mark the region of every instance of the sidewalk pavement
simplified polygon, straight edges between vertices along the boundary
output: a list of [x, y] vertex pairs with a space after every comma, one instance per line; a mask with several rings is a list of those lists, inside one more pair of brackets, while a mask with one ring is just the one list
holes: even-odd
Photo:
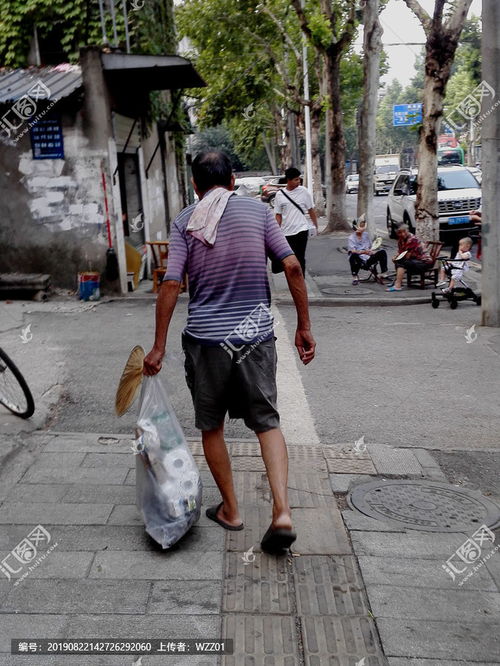
[[[220, 500], [202, 454], [201, 442], [192, 439], [189, 443], [201, 471], [204, 487], [202, 518], [171, 551], [159, 551], [145, 535], [135, 503], [135, 460], [129, 436], [98, 433], [59, 433], [50, 431], [27, 434], [27, 450], [1, 472], [1, 560], [39, 524], [50, 534], [50, 545], [38, 546], [39, 554], [53, 548], [39, 564], [18, 564], [19, 571], [10, 581], [1, 576], [0, 664], [114, 666], [162, 664], [305, 666], [457, 666], [464, 663], [487, 666], [500, 663], [500, 552], [496, 552], [461, 588], [444, 570], [442, 566], [473, 532], [424, 532], [405, 529], [347, 508], [344, 495], [349, 486], [386, 476], [446, 481], [429, 452], [358, 443], [323, 446], [290, 445], [290, 497], [298, 538], [289, 557], [275, 558], [262, 553], [259, 544], [271, 518], [270, 492], [257, 442], [236, 439], [229, 442], [245, 528], [242, 532], [226, 532], [204, 516], [204, 509]], [[235, 640], [232, 656], [92, 656], [10, 656], [10, 638], [137, 638]]]
[[[347, 254], [347, 240], [350, 233], [344, 231], [310, 238], [307, 249], [306, 260], [306, 279], [311, 305], [333, 305], [337, 306], [362, 305], [382, 306], [401, 305], [430, 304], [433, 287], [429, 285], [424, 291], [417, 287], [407, 288], [405, 279], [403, 291], [395, 293], [387, 292], [386, 287], [390, 286], [391, 280], [387, 279], [385, 285], [378, 284], [372, 280], [353, 285]], [[272, 283], [276, 304], [287, 304], [292, 302], [284, 274], [272, 275]], [[481, 293], [481, 266], [475, 262], [471, 262], [471, 269], [464, 278], [477, 293]], [[388, 254], [389, 273], [393, 267], [391, 259], [397, 251], [397, 241], [387, 238], [387, 232], [378, 230], [384, 239], [382, 247]], [[476, 306], [471, 300], [458, 307]], [[359, 277], [363, 280], [368, 277], [368, 273], [361, 271]], [[443, 256], [449, 255], [448, 251], [442, 251]]]

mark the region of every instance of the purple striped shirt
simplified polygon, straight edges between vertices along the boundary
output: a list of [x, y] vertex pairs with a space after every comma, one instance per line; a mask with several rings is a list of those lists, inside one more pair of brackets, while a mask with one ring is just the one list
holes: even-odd
[[185, 333], [207, 344], [230, 344], [233, 348], [269, 339], [273, 336], [273, 322], [270, 307], [271, 296], [267, 271], [267, 256], [281, 260], [293, 253], [270, 208], [262, 203], [251, 198], [234, 195], [229, 200], [219, 223], [215, 245], [211, 249], [185, 231], [195, 205], [185, 208], [172, 223], [167, 269], [164, 280], [182, 280], [184, 273], [188, 273], [190, 298]]

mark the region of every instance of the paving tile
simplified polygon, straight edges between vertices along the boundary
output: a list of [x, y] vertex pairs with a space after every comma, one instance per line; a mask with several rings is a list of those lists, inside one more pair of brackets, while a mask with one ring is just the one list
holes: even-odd
[[[487, 560], [486, 560], [484, 565], [487, 569], [494, 580], [495, 580], [497, 588], [500, 592], [500, 551], [498, 550]], [[468, 583], [464, 584], [468, 587]]]
[[[412, 582], [418, 584], [418, 588], [445, 589], [458, 590], [458, 581], [453, 581], [442, 567], [443, 562], [427, 559], [359, 556], [358, 559], [365, 583], [370, 584], [405, 586]], [[494, 581], [486, 569], [482, 567], [470, 578], [462, 589], [469, 590], [483, 590], [495, 593], [496, 587]]]
[[391, 657], [405, 657], [430, 659], [436, 660], [436, 666], [441, 666], [441, 659], [446, 660], [453, 656], [459, 655], [463, 663], [489, 662], [498, 663], [498, 656], [500, 652], [500, 633], [498, 629], [498, 621], [490, 622], [483, 621], [473, 622], [463, 619], [457, 622], [442, 621], [415, 620], [392, 618], [378, 618], [377, 625], [386, 656]]
[[[94, 556], [94, 552], [80, 552], [68, 551], [64, 552], [60, 551], [58, 544], [46, 557], [35, 566], [36, 558], [30, 563], [33, 568], [30, 571], [28, 563], [16, 574], [12, 574], [12, 580], [21, 578], [25, 572], [29, 571], [28, 578], [33, 579], [58, 578], [84, 578], [89, 570]], [[8, 555], [8, 551], [0, 551], [0, 561]], [[38, 552], [38, 555], [44, 554], [47, 549]], [[25, 585], [23, 581], [18, 585]]]
[[409, 449], [397, 448], [393, 448], [388, 445], [370, 445], [369, 450], [372, 460], [376, 468], [377, 473], [382, 474], [411, 475], [422, 476], [422, 468], [417, 459]]
[[242, 441], [240, 442], [234, 442], [230, 443], [229, 448], [230, 453], [231, 457], [239, 456], [250, 457], [261, 457], [261, 450], [260, 445], [258, 441]]
[[334, 501], [330, 506], [316, 508], [296, 509], [292, 510], [292, 515], [297, 535], [297, 540], [294, 544], [292, 550], [303, 555], [310, 554], [333, 554], [337, 555], [344, 554], [351, 554], [351, 548], [342, 520], [340, 513]]
[[[44, 445], [43, 452], [66, 452], [75, 453], [98, 452], [117, 452], [126, 451], [132, 444], [133, 436], [124, 434], [118, 435], [112, 438], [113, 441], [109, 441], [109, 437], [101, 439], [101, 435], [94, 433], [78, 433], [77, 435], [73, 434], [63, 434], [53, 437]], [[99, 441], [99, 438], [103, 442], [109, 442], [104, 444]]]
[[68, 636], [67, 629], [67, 616], [59, 614], [45, 614], [39, 615], [30, 613], [26, 614], [20, 613], [2, 613], [0, 616], [0, 653], [10, 653], [11, 649], [11, 639], [18, 637], [47, 638], [64, 638]]
[[460, 545], [464, 542], [468, 535], [457, 533], [432, 533], [409, 531], [405, 533], [395, 532], [367, 532], [353, 531], [350, 535], [355, 552], [358, 557], [364, 555], [378, 557], [384, 557], [428, 559], [435, 559], [441, 562], [449, 558]]
[[165, 580], [169, 579], [184, 580], [210, 580], [222, 578], [223, 553], [215, 551], [206, 551], [201, 554], [197, 552], [179, 550], [174, 552], [170, 551], [152, 551], [148, 552], [126, 551], [115, 552], [101, 551], [96, 554], [89, 576], [90, 578], [135, 580]]
[[[23, 484], [22, 483], [14, 486], [8, 493], [6, 499], [10, 502], [59, 502], [72, 486], [59, 484]], [[105, 502], [96, 502], [99, 503], [107, 503]]]
[[[124, 655], [107, 655], [86, 657], [65, 655], [63, 658], [64, 662], [54, 663], [54, 656], [32, 655], [20, 655], [0, 654], [0, 662], [2, 666], [112, 666], [132, 666], [140, 658], [136, 655], [130, 655], [126, 657], [129, 661], [124, 664]], [[220, 662], [218, 656], [209, 656], [181, 655], [177, 657], [173, 655], [168, 655], [168, 666], [219, 666]], [[141, 663], [145, 666], [166, 666], [166, 660], [164, 655], [159, 656], [145, 655]]]
[[[120, 485], [108, 485], [76, 484], [69, 486], [59, 486], [64, 490], [63, 501], [66, 503], [87, 503], [120, 504], [134, 504], [136, 499], [136, 492], [135, 487]], [[38, 486], [42, 488], [45, 486]]]
[[236, 456], [232, 458], [231, 464], [234, 471], [255, 472], [265, 472], [265, 467], [264, 462], [261, 457]]
[[355, 558], [350, 556], [302, 556], [294, 559], [295, 570], [294, 575], [298, 613], [300, 615], [333, 615], [337, 616], [350, 615], [368, 615], [368, 607], [365, 599], [363, 584], [357, 568]]
[[64, 470], [64, 474], [56, 466], [54, 469], [31, 467], [21, 479], [21, 483], [42, 483], [55, 484], [59, 482], [66, 484], [80, 483], [95, 484], [120, 484], [124, 483], [128, 473], [136, 471], [134, 470], [127, 471], [126, 467], [94, 468], [88, 468], [80, 467]]
[[500, 594], [496, 592], [480, 591], [468, 591], [463, 589], [435, 589], [430, 592], [425, 588], [410, 586], [381, 585], [367, 583], [366, 588], [372, 610], [376, 617], [403, 619], [460, 621], [467, 617], [472, 617], [478, 622], [495, 618], [500, 619]]
[[289, 474], [288, 482], [289, 494], [289, 501], [291, 508], [304, 508], [327, 507], [331, 506], [334, 501], [332, 490], [326, 473], [308, 473], [292, 470]]
[[[438, 659], [440, 660], [430, 659], [418, 659], [394, 658], [390, 657], [388, 660], [388, 666], [463, 666], [464, 661], [453, 661]], [[474, 661], [472, 666], [495, 666], [500, 662], [478, 662]]]
[[296, 666], [300, 663], [297, 651], [298, 641], [294, 618], [289, 616], [228, 614], [223, 617], [222, 637], [234, 639], [234, 654], [222, 656], [222, 666], [272, 666]]
[[86, 455], [84, 452], [42, 452], [37, 456], [36, 460], [33, 464], [33, 467], [38, 468], [54, 468], [60, 470], [65, 470], [72, 467], [78, 467], [82, 462]]
[[271, 507], [260, 504], [256, 506], [244, 504], [240, 504], [240, 513], [245, 526], [245, 530], [232, 532], [226, 532], [226, 547], [228, 551], [235, 551], [242, 554], [253, 547], [255, 552], [260, 552], [260, 541], [271, 523], [272, 515]]
[[4, 502], [0, 514], [0, 524], [15, 523], [51, 525], [66, 524], [105, 524], [113, 508], [111, 504], [87, 504], [83, 505], [58, 503], [38, 503]]
[[120, 505], [114, 506], [108, 520], [108, 524], [129, 525], [143, 525], [144, 523], [142, 516], [135, 504], [130, 504], [126, 505]]
[[125, 469], [126, 473], [125, 478], [123, 482], [126, 485], [131, 485], [135, 486], [136, 482], [136, 471], [135, 469], [131, 469], [127, 472]]
[[323, 666], [327, 664], [343, 666], [353, 666], [364, 658], [364, 665], [382, 666], [386, 664], [378, 642], [375, 624], [369, 617], [334, 617], [330, 616], [320, 617], [315, 616], [311, 617], [301, 617], [303, 643], [306, 666]]
[[376, 474], [377, 472], [373, 464], [370, 460], [362, 459], [332, 459], [327, 459], [327, 465], [329, 473], [340, 474]]
[[233, 476], [235, 491], [240, 505], [255, 505], [262, 502], [270, 505], [271, 497], [269, 483], [265, 472], [249, 472], [235, 471]]
[[267, 615], [271, 613], [290, 614], [292, 610], [289, 592], [289, 579], [287, 558], [273, 558], [261, 553], [250, 552], [242, 555], [234, 552], [228, 552], [225, 559], [225, 572], [223, 606], [224, 612], [249, 613], [262, 613]]
[[90, 452], [85, 454], [82, 463], [82, 467], [88, 467], [92, 468], [99, 467], [123, 466], [130, 469], [135, 467], [135, 457], [130, 448], [124, 452], [126, 453], [118, 453], [104, 452], [100, 453]]
[[347, 509], [342, 512], [342, 516], [345, 524], [350, 531], [357, 531], [366, 532], [371, 531], [380, 532], [405, 533], [409, 530], [407, 530], [401, 526], [394, 526], [372, 518], [365, 515], [356, 510]]
[[171, 580], [153, 583], [152, 593], [147, 606], [147, 613], [158, 614], [191, 615], [220, 614], [221, 610], [222, 597], [221, 582], [217, 580], [198, 580], [194, 581], [188, 580]]
[[346, 493], [356, 485], [363, 483], [367, 481], [366, 477], [362, 476], [359, 476], [359, 474], [352, 474], [341, 473], [337, 474], [329, 474], [330, 481], [330, 485], [333, 492]]
[[371, 460], [370, 455], [367, 449], [358, 453], [353, 448], [355, 443], [336, 444], [334, 445], [323, 446], [324, 455], [326, 459], [336, 459], [365, 460]]
[[84, 579], [74, 580], [38, 580], [27, 578], [18, 587], [14, 586], [2, 604], [2, 612], [31, 613], [49, 614], [54, 613], [80, 613], [85, 612], [106, 614], [111, 613], [145, 613], [147, 603], [150, 592], [150, 584], [145, 581], [136, 581], [132, 579], [108, 581]]

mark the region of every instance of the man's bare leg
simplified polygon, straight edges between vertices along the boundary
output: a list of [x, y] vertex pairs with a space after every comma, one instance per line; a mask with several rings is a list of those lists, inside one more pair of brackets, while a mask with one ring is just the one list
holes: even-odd
[[242, 521], [239, 514], [238, 505], [234, 489], [231, 464], [224, 438], [224, 424], [222, 423], [217, 429], [202, 432], [202, 438], [205, 457], [211, 472], [222, 496], [223, 504], [216, 516], [229, 524], [235, 526], [240, 525]]
[[265, 464], [273, 498], [272, 528], [281, 528], [292, 529], [291, 511], [288, 500], [287, 481], [288, 483], [288, 457], [285, 440], [280, 428], [274, 428], [265, 432], [257, 433], [261, 448], [262, 456]]

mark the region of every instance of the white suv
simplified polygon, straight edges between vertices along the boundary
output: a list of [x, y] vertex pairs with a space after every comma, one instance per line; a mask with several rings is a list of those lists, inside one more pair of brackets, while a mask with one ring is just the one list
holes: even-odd
[[[481, 188], [476, 179], [466, 167], [460, 166], [438, 167], [438, 197], [440, 232], [440, 240], [446, 245], [454, 244], [457, 238], [465, 235], [478, 236], [478, 227], [471, 223], [469, 217], [470, 211], [478, 209], [481, 205]], [[387, 216], [387, 227], [390, 237], [395, 238], [396, 227], [403, 223], [408, 224], [411, 232], [415, 233], [415, 208], [417, 181], [417, 169], [400, 171], [388, 195]]]

